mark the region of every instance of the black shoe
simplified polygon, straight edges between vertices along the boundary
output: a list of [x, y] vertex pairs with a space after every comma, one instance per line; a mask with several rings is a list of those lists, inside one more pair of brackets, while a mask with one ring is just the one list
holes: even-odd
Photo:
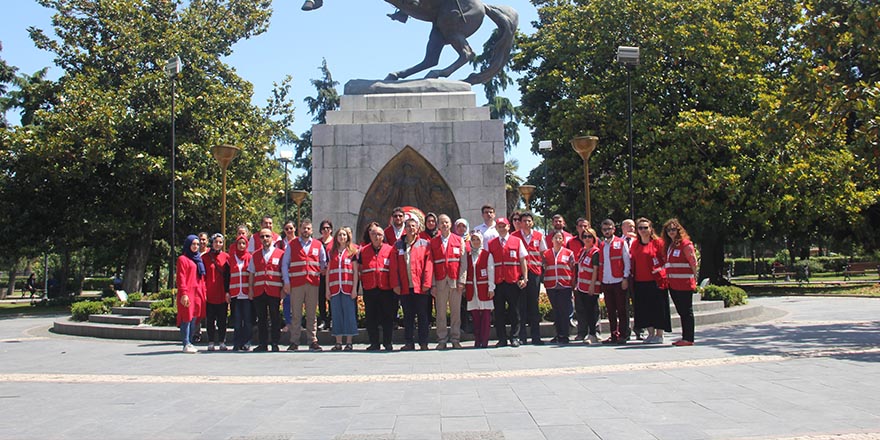
[[323, 4], [323, 0], [306, 0], [304, 4], [302, 5], [301, 9], [304, 11], [308, 11], [320, 8]]
[[388, 344], [384, 346], [384, 350], [387, 352], [392, 352], [393, 350], [393, 346], [390, 344]]
[[298, 351], [298, 345], [294, 343], [289, 345], [286, 351]]
[[255, 352], [268, 352], [268, 346], [264, 345], [259, 345], [252, 351]]
[[605, 340], [604, 339], [601, 343], [604, 345], [607, 345], [618, 344], [618, 340], [613, 338], [609, 338]]
[[567, 338], [559, 338], [557, 343], [562, 345], [569, 344], [569, 339]]
[[323, 350], [322, 348], [317, 341], [314, 341], [309, 347], [309, 351], [314, 352], [320, 352]]
[[533, 339], [532, 341], [532, 345], [540, 346], [545, 345], [544, 341], [543, 341], [539, 339]]
[[272, 344], [271, 349], [272, 352], [280, 352], [280, 349], [278, 345], [276, 344]]
[[617, 345], [626, 345], [627, 343], [627, 339], [621, 339], [623, 338], [619, 339], [616, 342]]
[[557, 343], [559, 342], [559, 338], [557, 337], [555, 337], [549, 340], [550, 343]]
[[414, 351], [415, 349], [415, 348], [414, 344], [406, 344], [400, 348], [400, 351]]
[[512, 339], [510, 342], [510, 346], [515, 348], [520, 346], [521, 344], [520, 340], [518, 339]]
[[379, 344], [370, 344], [366, 349], [366, 351], [371, 351], [369, 352], [376, 351], [380, 351], [381, 348]]
[[498, 341], [495, 345], [496, 348], [505, 347], [509, 346], [507, 345], [509, 344], [505, 341]]

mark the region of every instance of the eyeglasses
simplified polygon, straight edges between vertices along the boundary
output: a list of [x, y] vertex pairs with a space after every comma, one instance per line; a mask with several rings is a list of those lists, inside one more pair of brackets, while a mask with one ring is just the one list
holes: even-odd
[[638, 230], [646, 230], [651, 229], [647, 226], [638, 226]]
[[591, 235], [588, 235], [583, 238], [588, 239], [594, 240], [595, 238], [595, 237]]
[[678, 232], [679, 230], [679, 228], [669, 228], [668, 227], [667, 232]]
[[514, 217], [513, 219], [512, 217], [512, 221], [518, 221], [522, 220], [518, 217]]
[[273, 236], [269, 235], [260, 235], [260, 238], [270, 238]]

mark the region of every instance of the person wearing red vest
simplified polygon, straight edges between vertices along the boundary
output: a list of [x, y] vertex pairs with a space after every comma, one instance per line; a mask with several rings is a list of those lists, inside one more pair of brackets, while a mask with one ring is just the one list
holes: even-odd
[[182, 255], [177, 259], [176, 270], [176, 283], [177, 323], [179, 327], [183, 345], [183, 351], [187, 353], [194, 353], [198, 351], [192, 343], [192, 337], [193, 329], [198, 323], [199, 318], [198, 314], [200, 298], [205, 295], [205, 267], [198, 252], [199, 248], [199, 238], [195, 235], [189, 235], [184, 241]]
[[226, 334], [229, 297], [229, 286], [230, 276], [229, 255], [223, 251], [224, 237], [218, 233], [210, 237], [211, 249], [202, 256], [206, 271], [206, 314], [207, 318], [206, 323], [209, 342], [208, 351], [214, 351], [216, 343], [221, 351], [226, 351]]
[[391, 222], [387, 228], [384, 231], [385, 242], [390, 245], [394, 246], [399, 239], [403, 236], [405, 227], [404, 223], [405, 215], [401, 207], [396, 207], [392, 209]]
[[405, 344], [400, 351], [415, 350], [414, 339], [415, 323], [418, 318], [418, 337], [421, 350], [428, 350], [429, 320], [431, 299], [429, 292], [432, 286], [433, 268], [429, 242], [419, 237], [420, 226], [417, 219], [407, 219], [405, 223], [405, 234], [395, 243], [390, 268], [390, 283], [393, 290], [400, 298], [404, 311]]
[[573, 236], [565, 230], [566, 223], [563, 216], [559, 214], [552, 215], [552, 229], [546, 232], [549, 234], [545, 236], [545, 244], [548, 249], [552, 247], [552, 235], [557, 231], [561, 231], [565, 238], [566, 243], [571, 240]]
[[[462, 348], [460, 343], [461, 331], [461, 296], [465, 281], [466, 271], [466, 247], [464, 241], [451, 231], [452, 225], [450, 217], [444, 213], [438, 217], [439, 223], [439, 234], [432, 238], [430, 244], [434, 278], [431, 292], [434, 298], [436, 313], [436, 329], [438, 342], [437, 349], [447, 349], [447, 343], [451, 343], [453, 348]], [[451, 328], [447, 329], [447, 310], [449, 311]]]
[[494, 309], [494, 303], [493, 299], [495, 290], [494, 275], [494, 261], [491, 254], [483, 248], [483, 238], [481, 233], [475, 231], [470, 237], [470, 246], [466, 260], [466, 272], [465, 293], [464, 297], [466, 301], [467, 309], [471, 314], [473, 322], [474, 348], [487, 348], [491, 330], [491, 314]]
[[529, 276], [519, 304], [520, 319], [520, 334], [524, 342], [527, 335], [526, 330], [527, 324], [530, 331], [529, 336], [533, 345], [543, 345], [540, 335], [540, 326], [541, 318], [538, 307], [540, 292], [540, 287], [543, 270], [542, 260], [543, 254], [548, 248], [542, 234], [533, 230], [534, 222], [532, 214], [528, 212], [519, 213], [520, 221], [519, 229], [511, 233], [523, 242], [527, 251], [526, 260]]
[[576, 260], [576, 255], [569, 249], [563, 246], [565, 242], [564, 234], [560, 231], [554, 231], [552, 239], [553, 248], [545, 251], [543, 256], [544, 270], [543, 282], [552, 307], [556, 332], [554, 341], [560, 344], [569, 344], [570, 318], [572, 311], [572, 298], [573, 266]]
[[687, 232], [676, 218], [667, 221], [663, 226], [663, 236], [666, 253], [666, 270], [670, 292], [673, 302], [680, 317], [682, 338], [672, 344], [675, 346], [690, 346], [694, 344], [693, 294], [696, 288], [697, 265], [694, 246]]
[[[372, 222], [368, 227], [369, 242], [360, 248], [357, 258], [360, 271], [360, 279], [363, 289], [363, 297], [365, 309], [365, 318], [369, 341], [368, 351], [379, 351], [383, 346], [386, 351], [393, 351], [392, 340], [394, 319], [396, 315], [398, 305], [390, 284], [390, 269], [393, 247], [384, 242], [384, 231], [378, 223]], [[382, 330], [381, 346], [379, 332], [380, 326]]]
[[[273, 218], [265, 215], [261, 221], [261, 229], [269, 229], [272, 234], [272, 239], [271, 241], [272, 245], [283, 246], [281, 242], [282, 237], [273, 231]], [[248, 244], [248, 252], [252, 254], [262, 248], [262, 240], [259, 236], [259, 231], [250, 237]]]
[[[495, 328], [498, 341], [495, 347], [504, 347], [508, 345], [515, 347], [520, 346], [519, 310], [518, 306], [523, 288], [527, 285], [528, 272], [526, 261], [527, 251], [521, 239], [509, 234], [509, 222], [506, 218], [502, 217], [495, 220], [498, 236], [489, 242], [488, 251], [493, 255], [495, 270], [495, 289], [494, 294]], [[511, 327], [509, 337], [506, 326], [509, 321]]]
[[626, 344], [629, 337], [629, 318], [627, 313], [626, 292], [629, 283], [628, 279], [630, 275], [630, 258], [629, 251], [622, 239], [614, 235], [615, 229], [614, 221], [606, 218], [601, 224], [601, 230], [604, 238], [599, 242], [601, 274], [600, 275], [602, 291], [605, 299], [611, 334], [609, 338], [602, 342], [606, 344]]
[[577, 219], [576, 228], [576, 234], [572, 235], [571, 238], [567, 239], [564, 246], [572, 251], [576, 257], [580, 254], [585, 245], [584, 241], [580, 239], [586, 229], [591, 228], [590, 222], [582, 217]]
[[233, 351], [247, 351], [252, 336], [253, 314], [253, 308], [252, 301], [249, 297], [249, 276], [248, 271], [252, 254], [247, 252], [248, 239], [246, 233], [237, 236], [229, 251], [229, 265], [230, 271], [229, 294], [231, 302], [231, 310], [233, 321], [234, 334]]
[[262, 248], [253, 253], [249, 268], [249, 297], [253, 302], [256, 310], [258, 329], [258, 345], [254, 352], [268, 352], [268, 343], [271, 342], [271, 349], [275, 352], [279, 351], [280, 330], [283, 325], [280, 310], [280, 303], [283, 284], [282, 269], [281, 265], [284, 254], [282, 250], [273, 246], [273, 233], [269, 228], [264, 228], [259, 231]]
[[577, 324], [578, 339], [589, 345], [599, 343], [597, 335], [599, 328], [599, 296], [601, 289], [601, 284], [599, 277], [602, 269], [600, 265], [600, 252], [597, 243], [598, 239], [595, 230], [587, 228], [582, 231], [579, 239], [586, 244], [577, 258], [577, 277], [575, 283], [574, 295], [575, 311], [577, 318]]
[[286, 247], [282, 263], [283, 293], [290, 298], [291, 324], [289, 329], [290, 337], [290, 345], [287, 351], [294, 351], [298, 350], [302, 332], [301, 324], [303, 312], [305, 306], [306, 326], [306, 337], [310, 351], [323, 351], [318, 343], [316, 334], [317, 330], [316, 313], [318, 304], [320, 277], [321, 273], [325, 271], [327, 266], [327, 258], [323, 244], [319, 240], [312, 238], [312, 222], [308, 219], [302, 219], [299, 226], [299, 237], [290, 240]]
[[[356, 259], [359, 250], [353, 241], [353, 235], [350, 228], [343, 226], [336, 231], [330, 252], [327, 273], [325, 297], [330, 301], [333, 312], [331, 333], [337, 341], [331, 351], [352, 351], [353, 337], [358, 334], [357, 317], [357, 288], [359, 271]], [[341, 346], [345, 337], [345, 347]]]
[[660, 344], [664, 342], [663, 331], [671, 331], [671, 322], [667, 281], [665, 269], [666, 257], [663, 241], [656, 235], [651, 221], [645, 218], [638, 218], [636, 222], [638, 238], [633, 243], [630, 249], [632, 258], [634, 286], [633, 291], [634, 326], [638, 328], [646, 328], [647, 336], [642, 343], [648, 344]]

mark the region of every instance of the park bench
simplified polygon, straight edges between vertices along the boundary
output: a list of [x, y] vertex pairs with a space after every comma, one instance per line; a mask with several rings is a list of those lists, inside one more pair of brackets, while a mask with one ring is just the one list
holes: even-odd
[[850, 280], [852, 276], [860, 276], [864, 275], [868, 272], [878, 271], [878, 266], [880, 266], [880, 263], [876, 262], [854, 262], [848, 264], [844, 269], [843, 273], [844, 279], [846, 281]]
[[772, 268], [770, 276], [775, 283], [778, 277], [786, 281], [790, 281], [792, 277], [796, 275], [796, 273], [787, 271], [783, 268]]

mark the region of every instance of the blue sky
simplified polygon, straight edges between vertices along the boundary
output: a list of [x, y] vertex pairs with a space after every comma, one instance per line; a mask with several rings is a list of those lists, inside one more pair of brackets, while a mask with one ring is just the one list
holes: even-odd
[[[405, 24], [390, 20], [385, 14], [395, 11], [392, 6], [380, 0], [326, 0], [323, 8], [309, 12], [300, 11], [302, 0], [274, 0], [273, 15], [267, 32], [251, 39], [239, 42], [234, 48], [234, 53], [224, 61], [236, 69], [239, 75], [254, 85], [253, 104], [264, 105], [275, 82], [279, 82], [288, 74], [293, 76], [293, 95], [297, 105], [294, 129], [298, 134], [306, 131], [312, 123], [302, 98], [315, 95], [309, 79], [318, 78], [322, 58], [326, 58], [340, 94], [345, 83], [352, 79], [382, 79], [389, 73], [418, 63], [423, 57], [430, 24], [411, 19]], [[52, 66], [52, 55], [36, 49], [27, 34], [26, 28], [33, 25], [51, 34], [51, 11], [30, 0], [3, 0], [3, 16], [0, 20], [0, 41], [4, 45], [0, 57], [20, 69], [20, 73], [32, 73], [43, 67]], [[519, 175], [525, 178], [540, 160], [529, 151], [531, 137], [526, 127], [520, 127], [521, 142], [508, 156], [520, 161]], [[520, 31], [529, 34], [534, 31], [531, 23], [537, 19], [536, 8], [527, 0], [491, 0], [512, 7], [520, 13]], [[486, 19], [480, 31], [468, 40], [478, 53], [494, 27], [494, 23]], [[457, 56], [450, 46], [444, 50], [440, 66], [449, 65]], [[515, 103], [519, 104], [519, 94], [515, 85], [503, 93]], [[468, 65], [453, 74], [453, 79], [463, 79], [472, 71]], [[479, 105], [485, 103], [483, 87], [474, 87]], [[57, 78], [61, 73], [56, 67], [50, 70], [50, 77]], [[18, 114], [8, 114], [8, 120], [18, 122]]]

